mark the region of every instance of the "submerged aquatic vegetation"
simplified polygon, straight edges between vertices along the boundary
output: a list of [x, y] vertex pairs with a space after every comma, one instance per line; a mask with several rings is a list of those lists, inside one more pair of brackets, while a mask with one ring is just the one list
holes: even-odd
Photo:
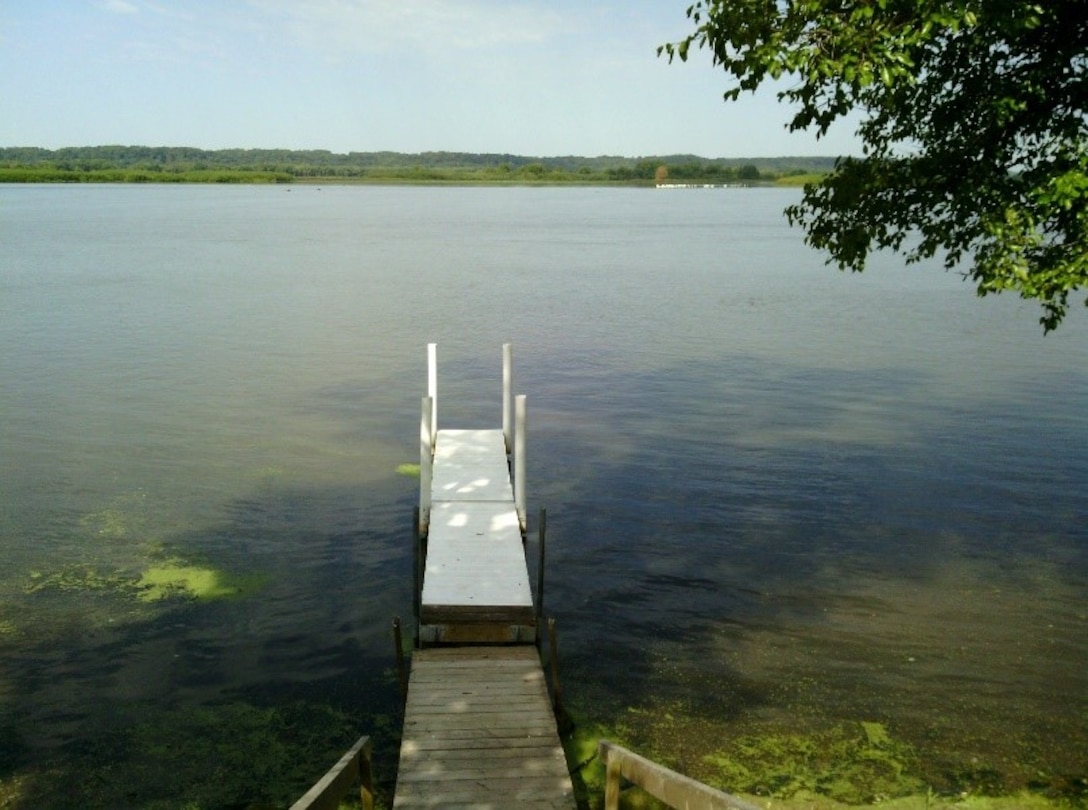
[[741, 737], [732, 741], [719, 752], [705, 756], [703, 760], [714, 768], [716, 781], [730, 789], [750, 794], [790, 798], [802, 792], [825, 796], [846, 804], [862, 804], [924, 792], [926, 785], [916, 774], [917, 759], [911, 747], [894, 739], [881, 723], [864, 721], [860, 723], [842, 723], [822, 731], [810, 733], [766, 733]]
[[27, 595], [50, 590], [91, 593], [95, 592], [135, 599], [144, 602], [154, 602], [169, 598], [186, 598], [198, 600], [211, 600], [248, 595], [262, 586], [267, 577], [259, 574], [238, 576], [210, 567], [188, 562], [179, 558], [155, 562], [141, 571], [104, 570], [90, 565], [76, 565], [46, 574], [39, 571], [31, 572], [24, 589]]
[[172, 551], [161, 538], [164, 532], [178, 529], [168, 518], [160, 515], [142, 490], [113, 498], [104, 508], [86, 514], [79, 520], [81, 560], [50, 570], [35, 570], [28, 573], [22, 589], [25, 594], [36, 594], [49, 591], [76, 594], [96, 594], [135, 603], [152, 603], [171, 598], [210, 600], [246, 595], [258, 589], [268, 577], [261, 575], [236, 575]]
[[[978, 779], [957, 779], [953, 790], [946, 785], [938, 791], [929, 780], [924, 760], [914, 746], [898, 738], [885, 724], [875, 721], [840, 722], [827, 727], [805, 728], [801, 722], [791, 727], [710, 718], [695, 705], [676, 703], [654, 709], [613, 707], [611, 717], [603, 718], [600, 705], [576, 709], [577, 728], [563, 741], [567, 759], [583, 804], [594, 810], [603, 806], [604, 769], [596, 754], [598, 741], [606, 738], [691, 778], [746, 799], [757, 806], [785, 810], [847, 810], [858, 807], [878, 807], [889, 810], [1081, 810], [1088, 808], [1088, 779], [1079, 779], [1078, 784], [1050, 785], [990, 793], [980, 790]], [[633, 787], [623, 793], [620, 808], [665, 808], [642, 790]]]
[[[46, 806], [67, 810], [91, 808], [139, 807], [160, 810], [206, 810], [229, 807], [246, 808], [285, 807], [300, 796], [372, 722], [325, 704], [301, 700], [274, 706], [257, 705], [243, 700], [208, 706], [163, 707], [148, 705], [134, 706], [83, 743], [71, 763], [44, 770], [0, 775], [0, 808], [8, 792], [17, 806]], [[68, 771], [81, 775], [72, 779]]]
[[49, 590], [91, 592], [97, 591], [114, 593], [129, 592], [134, 586], [134, 580], [131, 574], [119, 571], [107, 571], [88, 564], [71, 566], [47, 573], [40, 571], [31, 571], [24, 589], [27, 594], [31, 594]]
[[243, 596], [259, 588], [267, 578], [261, 575], [236, 576], [209, 567], [187, 564], [183, 560], [172, 559], [146, 569], [135, 584], [138, 598], [146, 603], [173, 597], [192, 598], [198, 600], [210, 600]]

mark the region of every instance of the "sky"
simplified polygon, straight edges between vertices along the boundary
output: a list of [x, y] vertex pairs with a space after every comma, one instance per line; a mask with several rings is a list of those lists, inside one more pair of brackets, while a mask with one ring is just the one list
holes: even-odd
[[691, 0], [151, 0], [0, 0], [0, 146], [66, 147], [109, 144], [225, 148], [326, 149], [336, 153], [377, 151], [502, 153], [529, 156], [695, 154], [706, 158], [858, 154], [852, 129], [845, 125], [818, 141], [811, 133], [788, 133], [789, 108], [778, 103], [772, 88], [727, 104], [728, 76], [701, 51], [684, 64], [656, 56], [657, 46], [680, 38], [694, 28], [684, 13]]

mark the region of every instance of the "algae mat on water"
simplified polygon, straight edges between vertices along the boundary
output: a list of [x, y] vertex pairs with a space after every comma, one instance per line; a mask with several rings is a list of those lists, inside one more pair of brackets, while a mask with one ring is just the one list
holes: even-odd
[[181, 560], [169, 560], [144, 571], [135, 585], [140, 600], [150, 602], [176, 596], [190, 597], [199, 600], [209, 600], [243, 596], [256, 590], [263, 584], [265, 577], [258, 574], [239, 576], [207, 567], [188, 564]]
[[[768, 729], [762, 733], [731, 737], [725, 728], [717, 728], [718, 747], [700, 736], [708, 731], [704, 722], [670, 711], [654, 713], [631, 709], [612, 726], [580, 718], [573, 734], [563, 742], [583, 803], [594, 810], [603, 806], [604, 768], [596, 756], [599, 739], [610, 739], [672, 769], [769, 810], [839, 810], [874, 806], [887, 810], [1047, 810], [1088, 808], [1088, 790], [1061, 793], [1020, 791], [1007, 795], [981, 795], [965, 789], [939, 794], [922, 777], [919, 759], [911, 746], [895, 738], [883, 724], [875, 721], [845, 722], [825, 729], [805, 732], [775, 732]], [[636, 787], [624, 791], [621, 808], [653, 810], [666, 807]], [[710, 753], [698, 753], [710, 747], [717, 748]]]
[[100, 509], [90, 512], [79, 519], [71, 547], [80, 549], [82, 559], [50, 570], [31, 570], [23, 587], [24, 593], [59, 592], [93, 594], [150, 603], [176, 598], [204, 601], [244, 596], [258, 590], [268, 577], [258, 574], [236, 575], [171, 549], [161, 538], [179, 530], [182, 524], [166, 510], [160, 510], [144, 491], [117, 496]]
[[173, 597], [200, 600], [212, 600], [246, 595], [260, 588], [267, 577], [259, 574], [239, 576], [207, 566], [199, 565], [177, 558], [171, 558], [151, 565], [141, 572], [110, 571], [87, 565], [73, 566], [46, 574], [38, 571], [31, 572], [25, 591], [29, 594], [51, 590], [65, 591], [98, 592], [134, 597], [143, 602], [154, 602]]

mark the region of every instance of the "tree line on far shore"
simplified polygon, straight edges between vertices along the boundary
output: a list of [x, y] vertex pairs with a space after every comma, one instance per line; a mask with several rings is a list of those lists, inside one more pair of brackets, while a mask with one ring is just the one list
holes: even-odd
[[737, 158], [704, 158], [690, 154], [646, 157], [597, 156], [528, 157], [509, 154], [360, 152], [341, 154], [323, 150], [236, 149], [206, 150], [185, 147], [93, 146], [50, 150], [34, 147], [0, 147], [0, 182], [214, 182], [285, 183], [316, 180], [348, 182], [579, 183], [649, 184], [660, 182], [731, 184], [799, 179], [830, 172], [836, 159], [828, 157]]

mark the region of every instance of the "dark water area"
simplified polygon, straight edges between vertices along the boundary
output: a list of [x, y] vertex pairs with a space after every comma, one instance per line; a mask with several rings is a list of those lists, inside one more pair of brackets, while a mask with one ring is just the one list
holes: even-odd
[[[842, 277], [806, 250], [779, 214], [794, 192], [561, 189], [273, 189], [0, 187], [0, 477], [0, 807], [285, 807], [362, 733], [374, 734], [381, 790], [391, 793], [399, 729], [391, 618], [411, 615], [411, 513], [418, 483], [396, 471], [414, 458], [427, 341], [439, 342], [440, 421], [449, 427], [499, 424], [499, 344], [513, 341], [517, 387], [530, 398], [529, 503], [548, 508], [546, 612], [558, 621], [566, 697], [583, 730], [600, 729], [706, 780], [737, 786], [740, 743], [769, 739], [783, 760], [846, 750], [865, 728], [862, 756], [892, 758], [919, 791], [1083, 797], [1088, 766], [1088, 331], [1078, 308], [1058, 334], [1043, 338], [1032, 306], [1010, 299], [978, 299], [953, 275], [883, 257], [864, 277]], [[741, 787], [791, 790], [763, 774]], [[175, 578], [164, 593], [149, 584], [160, 570]], [[849, 797], [802, 773], [798, 784]]]
[[[714, 362], [685, 363], [643, 374], [593, 375], [599, 395], [591, 409], [603, 423], [536, 438], [563, 458], [540, 479], [568, 484], [546, 499], [562, 506], [549, 520], [556, 580], [548, 602], [579, 652], [572, 663], [583, 701], [640, 744], [710, 782], [722, 776], [710, 759], [747, 747], [752, 768], [772, 757], [792, 763], [811, 757], [796, 735], [810, 735], [833, 749], [845, 732], [874, 722], [903, 744], [919, 792], [1000, 795], [1025, 790], [1074, 802], [1083, 798], [1086, 737], [1085, 596], [1088, 447], [1078, 413], [1088, 391], [1083, 373], [1030, 373], [999, 395], [942, 392], [926, 369], [895, 366], [865, 369], [821, 369], [741, 355]], [[745, 788], [766, 794], [785, 784], [752, 781]], [[539, 385], [542, 391], [562, 390], [562, 374]], [[842, 744], [839, 757], [869, 755]]]

